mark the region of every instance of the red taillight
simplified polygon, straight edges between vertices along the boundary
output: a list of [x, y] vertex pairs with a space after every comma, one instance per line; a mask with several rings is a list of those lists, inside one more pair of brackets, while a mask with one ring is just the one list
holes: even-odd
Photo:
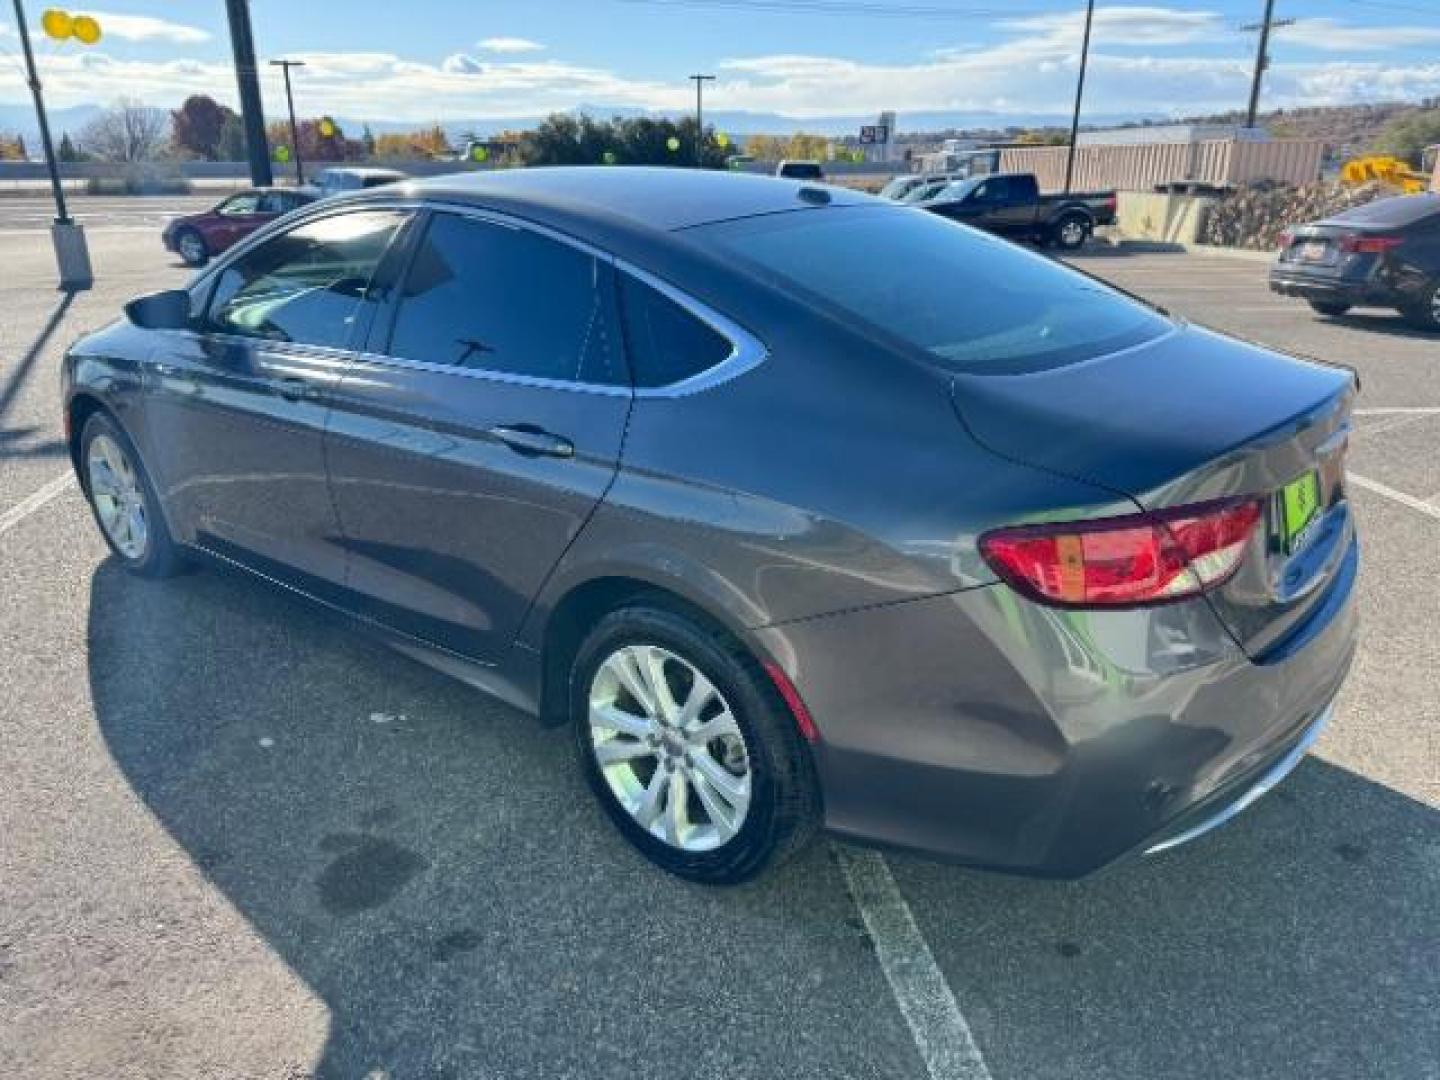
[[1405, 239], [1395, 236], [1369, 236], [1349, 234], [1341, 237], [1339, 244], [1341, 250], [1346, 253], [1357, 254], [1383, 254], [1402, 244]]
[[1240, 566], [1246, 545], [1261, 515], [1260, 499], [1210, 503], [1159, 512], [1104, 519], [1001, 529], [985, 534], [980, 541], [980, 551], [997, 574], [1018, 591], [1038, 601], [1059, 606], [1120, 607], [1162, 603], [1202, 593], [1225, 581]]

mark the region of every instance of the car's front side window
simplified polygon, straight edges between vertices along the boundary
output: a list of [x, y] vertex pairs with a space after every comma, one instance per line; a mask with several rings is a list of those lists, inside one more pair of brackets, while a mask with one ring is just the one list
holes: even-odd
[[436, 212], [418, 244], [403, 284], [387, 354], [419, 362], [571, 382], [617, 384], [625, 382], [602, 282], [609, 266], [590, 254], [530, 230], [457, 214]]
[[375, 210], [333, 215], [303, 224], [254, 248], [220, 272], [211, 300], [206, 328], [212, 332], [284, 342], [342, 348], [350, 343], [352, 323], [385, 250], [407, 217], [404, 212]]
[[237, 216], [255, 213], [259, 202], [259, 197], [254, 194], [236, 195], [219, 206], [218, 212], [225, 216]]

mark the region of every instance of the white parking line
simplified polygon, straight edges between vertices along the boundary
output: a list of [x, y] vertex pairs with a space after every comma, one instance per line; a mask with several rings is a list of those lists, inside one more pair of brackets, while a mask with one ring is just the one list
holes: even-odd
[[1360, 416], [1415, 415], [1419, 416], [1440, 415], [1440, 407], [1376, 407], [1370, 408], [1353, 409], [1352, 415]]
[[932, 1080], [991, 1080], [991, 1075], [952, 993], [882, 855], [835, 845], [833, 849], [852, 897], [864, 921], [882, 969]]
[[43, 486], [0, 516], [0, 536], [5, 533], [75, 484], [75, 475], [71, 472], [66, 472]]
[[1436, 520], [1440, 520], [1440, 507], [1421, 499], [1390, 487], [1380, 482], [1352, 472], [1346, 472], [1348, 482], [1389, 499]]

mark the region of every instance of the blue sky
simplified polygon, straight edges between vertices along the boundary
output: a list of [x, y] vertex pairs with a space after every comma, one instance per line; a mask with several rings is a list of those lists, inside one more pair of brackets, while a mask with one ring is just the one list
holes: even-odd
[[[720, 77], [706, 92], [714, 108], [775, 112], [798, 117], [870, 113], [883, 108], [1028, 114], [1065, 112], [1073, 86], [1082, 0], [480, 0], [252, 0], [252, 16], [261, 60], [285, 55], [308, 60], [297, 86], [303, 113], [404, 120], [522, 117], [580, 105], [683, 109], [694, 99], [685, 75], [703, 69]], [[1239, 25], [1258, 18], [1264, 0], [1175, 0], [1169, 3], [1099, 4], [1086, 109], [1098, 113], [1183, 114], [1243, 106], [1255, 42]], [[1327, 104], [1440, 96], [1440, 0], [1277, 0], [1277, 15], [1298, 21], [1276, 34], [1266, 105]], [[235, 93], [222, 0], [104, 0], [95, 13], [107, 34], [95, 48], [43, 42], [40, 55], [49, 96], [55, 105], [107, 102], [122, 94], [169, 107], [191, 92], [207, 92], [233, 104]], [[25, 101], [13, 27], [0, 22], [0, 103]], [[282, 101], [277, 80], [267, 69], [263, 93], [272, 112]], [[32, 20], [44, 5], [29, 0]]]

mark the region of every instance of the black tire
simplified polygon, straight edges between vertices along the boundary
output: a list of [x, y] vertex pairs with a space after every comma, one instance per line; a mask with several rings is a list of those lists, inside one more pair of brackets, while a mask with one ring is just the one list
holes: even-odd
[[[186, 567], [184, 557], [170, 535], [153, 486], [134, 444], [119, 425], [105, 412], [97, 412], [90, 417], [82, 431], [80, 443], [79, 468], [85, 493], [102, 535], [115, 558], [131, 573], [148, 578], [165, 578], [180, 572]], [[146, 527], [146, 541], [143, 552], [137, 557], [121, 550], [105, 526], [93, 492], [89, 470], [91, 448], [101, 435], [109, 437], [126, 456], [135, 473], [143, 498], [143, 509]]]
[[[568, 691], [575, 745], [580, 766], [600, 803], [618, 830], [655, 865], [682, 878], [705, 884], [725, 885], [743, 882], [800, 852], [818, 831], [821, 817], [820, 792], [810, 753], [787, 706], [759, 664], [739, 643], [719, 628], [662, 606], [642, 603], [611, 612], [598, 622], [579, 647], [571, 667]], [[726, 700], [744, 739], [751, 780], [750, 802], [744, 820], [733, 837], [709, 851], [689, 852], [651, 834], [631, 816], [611, 789], [597, 764], [589, 720], [590, 685], [604, 660], [625, 645], [658, 645], [701, 671]]]
[[1050, 231], [1051, 238], [1056, 246], [1062, 250], [1070, 251], [1079, 249], [1088, 240], [1092, 230], [1092, 224], [1086, 215], [1076, 212], [1068, 212], [1058, 219]]
[[1309, 300], [1309, 305], [1319, 315], [1332, 318], [1342, 316], [1350, 310], [1352, 305], [1345, 302]]
[[175, 235], [175, 249], [185, 264], [194, 267], [199, 267], [205, 265], [210, 256], [207, 245], [202, 235], [193, 228], [185, 228]]
[[1430, 282], [1423, 292], [1423, 299], [1417, 304], [1401, 308], [1401, 313], [1407, 323], [1417, 329], [1433, 332], [1440, 332], [1440, 282]]

